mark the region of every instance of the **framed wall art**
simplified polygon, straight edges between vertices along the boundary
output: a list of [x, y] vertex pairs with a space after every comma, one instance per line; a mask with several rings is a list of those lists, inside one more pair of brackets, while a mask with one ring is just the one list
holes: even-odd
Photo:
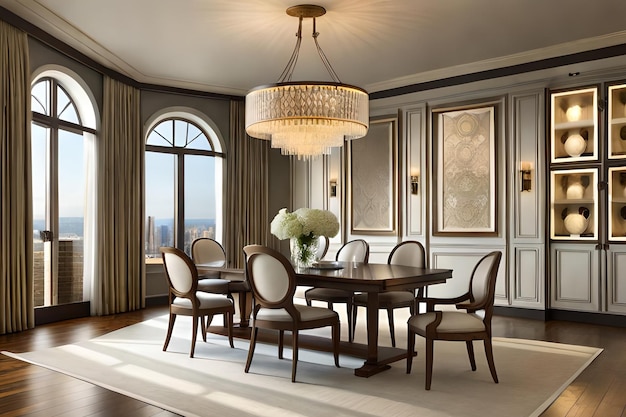
[[496, 191], [495, 106], [464, 108], [433, 111], [433, 174], [434, 193], [433, 210], [435, 235], [454, 235], [458, 236], [477, 235], [489, 236], [497, 234]]
[[397, 151], [397, 117], [371, 120], [367, 136], [349, 142], [350, 193], [350, 201], [351, 234], [394, 234], [397, 229], [397, 181], [396, 177]]

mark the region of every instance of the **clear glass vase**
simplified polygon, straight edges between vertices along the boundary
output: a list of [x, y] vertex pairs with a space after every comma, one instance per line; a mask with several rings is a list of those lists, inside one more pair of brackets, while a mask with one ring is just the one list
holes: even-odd
[[315, 262], [319, 246], [319, 237], [300, 236], [302, 237], [292, 238], [290, 240], [291, 263], [297, 268], [308, 268]]

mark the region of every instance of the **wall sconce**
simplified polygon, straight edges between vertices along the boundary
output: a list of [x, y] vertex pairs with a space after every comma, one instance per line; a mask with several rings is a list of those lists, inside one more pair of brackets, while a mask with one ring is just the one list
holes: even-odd
[[337, 181], [335, 180], [331, 180], [329, 186], [330, 184], [330, 197], [336, 197], [337, 189]]
[[521, 172], [521, 191], [531, 191], [531, 179], [532, 163], [530, 162], [522, 161], [520, 170]]
[[418, 194], [419, 176], [417, 175], [411, 175], [410, 178], [411, 190], [411, 194], [416, 195]]

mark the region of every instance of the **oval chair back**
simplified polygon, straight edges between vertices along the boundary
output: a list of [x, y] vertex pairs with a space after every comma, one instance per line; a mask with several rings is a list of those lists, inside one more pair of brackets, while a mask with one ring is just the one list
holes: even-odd
[[360, 262], [367, 263], [369, 258], [369, 244], [364, 240], [360, 239], [356, 239], [345, 244], [340, 248], [336, 255], [336, 261], [353, 262]]

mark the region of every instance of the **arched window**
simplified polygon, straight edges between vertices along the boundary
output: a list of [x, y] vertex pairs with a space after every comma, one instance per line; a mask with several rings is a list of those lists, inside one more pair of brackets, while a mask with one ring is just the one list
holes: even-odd
[[93, 233], [89, 232], [93, 223], [94, 179], [93, 165], [96, 129], [96, 118], [92, 99], [80, 82], [67, 71], [46, 69], [36, 76], [31, 86], [31, 108], [32, 112], [31, 135], [33, 194], [33, 228], [34, 290], [35, 306], [40, 307], [79, 302], [89, 299], [91, 285], [93, 258]]
[[152, 259], [160, 257], [159, 248], [163, 246], [175, 246], [190, 254], [191, 243], [198, 237], [209, 237], [222, 241], [222, 197], [223, 159], [222, 146], [216, 133], [205, 120], [190, 113], [180, 112], [170, 112], [156, 119], [148, 129], [146, 141], [145, 175], [146, 257]]

